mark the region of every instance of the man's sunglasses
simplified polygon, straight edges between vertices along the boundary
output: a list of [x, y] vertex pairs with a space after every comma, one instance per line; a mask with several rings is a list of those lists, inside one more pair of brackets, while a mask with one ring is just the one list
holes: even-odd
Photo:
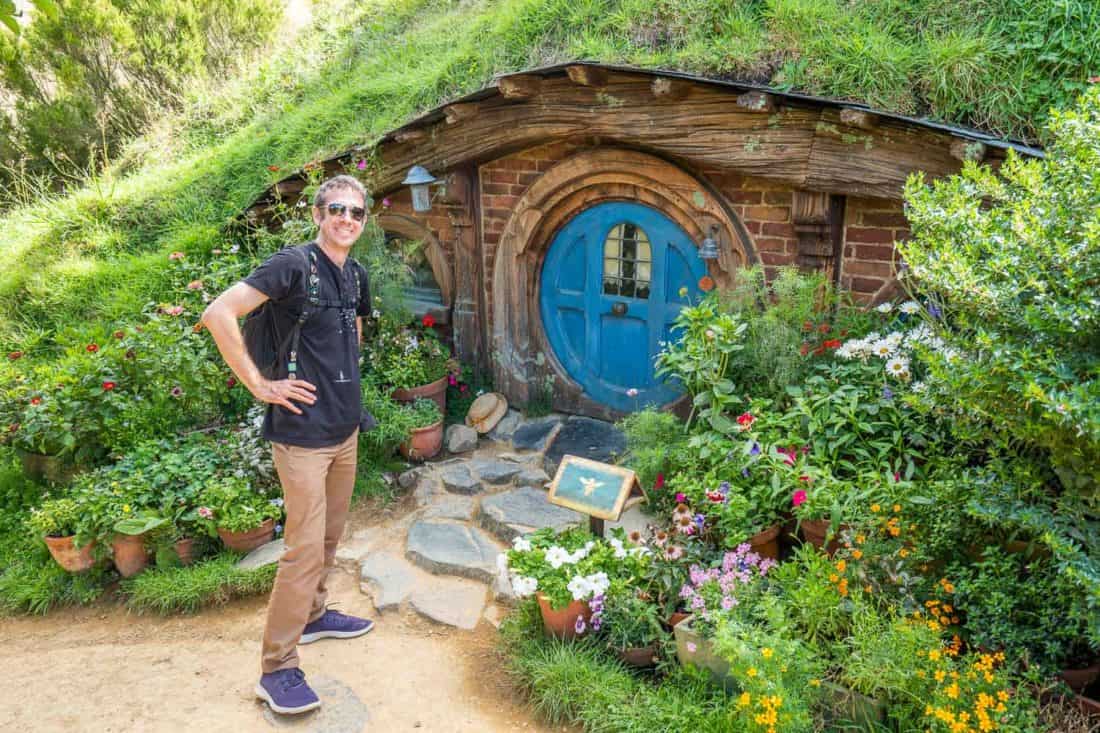
[[325, 207], [329, 216], [341, 217], [348, 213], [353, 221], [359, 222], [363, 222], [366, 212], [365, 208], [360, 207], [350, 207], [343, 203], [339, 202], [330, 202]]

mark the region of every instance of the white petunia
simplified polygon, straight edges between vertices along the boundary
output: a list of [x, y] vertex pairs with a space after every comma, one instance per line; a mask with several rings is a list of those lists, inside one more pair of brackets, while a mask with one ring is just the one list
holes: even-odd
[[513, 542], [513, 550], [525, 552], [531, 551], [532, 547], [530, 541], [523, 537], [517, 537]]
[[889, 375], [901, 378], [905, 378], [909, 376], [909, 362], [904, 358], [896, 357], [889, 360], [886, 365], [886, 370]]
[[875, 308], [876, 311], [883, 314], [890, 313], [893, 309], [893, 304], [889, 302], [884, 302]]
[[587, 578], [579, 575], [573, 578], [566, 587], [571, 593], [574, 600], [583, 600], [592, 595], [592, 587]]
[[538, 583], [536, 578], [516, 575], [512, 580], [512, 589], [516, 596], [522, 598], [532, 595], [537, 589]]
[[554, 569], [558, 569], [564, 564], [572, 564], [574, 562], [568, 552], [559, 546], [553, 546], [545, 552], [545, 558], [548, 564]]
[[621, 559], [627, 557], [627, 552], [624, 547], [622, 542], [616, 538], [610, 538], [609, 543], [612, 547], [614, 551], [614, 557], [617, 559]]
[[909, 300], [899, 305], [899, 309], [903, 314], [911, 315], [920, 312], [921, 308], [920, 304], [917, 301]]
[[592, 591], [596, 595], [604, 594], [607, 590], [610, 584], [609, 576], [604, 572], [598, 572], [588, 576], [585, 580]]

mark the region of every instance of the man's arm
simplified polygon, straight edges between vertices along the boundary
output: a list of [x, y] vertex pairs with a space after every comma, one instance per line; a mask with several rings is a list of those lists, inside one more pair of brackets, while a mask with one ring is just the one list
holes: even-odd
[[263, 377], [247, 353], [237, 320], [246, 315], [269, 299], [264, 293], [243, 282], [238, 282], [218, 296], [205, 310], [202, 317], [202, 322], [210, 332], [225, 362], [240, 381], [259, 401], [283, 406], [295, 414], [301, 414], [301, 410], [293, 404], [291, 400], [311, 404], [315, 402], [315, 386], [308, 382], [296, 379], [270, 380]]

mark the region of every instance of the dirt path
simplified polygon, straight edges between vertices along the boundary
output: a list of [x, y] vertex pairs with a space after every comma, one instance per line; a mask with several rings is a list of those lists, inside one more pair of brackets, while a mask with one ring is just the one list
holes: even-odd
[[43, 618], [0, 618], [0, 643], [6, 683], [0, 691], [0, 730], [25, 732], [64, 731], [185, 731], [245, 733], [287, 729], [333, 733], [368, 731], [400, 731], [501, 733], [515, 731], [547, 732], [551, 729], [537, 723], [502, 671], [494, 649], [496, 631], [484, 621], [474, 632], [462, 632], [430, 624], [409, 613], [378, 616], [349, 570], [338, 570], [332, 579], [331, 599], [345, 612], [371, 616], [377, 623], [371, 634], [357, 640], [325, 640], [301, 648], [302, 666], [325, 703], [321, 711], [293, 722], [275, 718], [253, 695], [266, 600], [257, 597], [194, 615], [166, 618], [134, 615], [109, 602], [91, 608], [56, 611]]

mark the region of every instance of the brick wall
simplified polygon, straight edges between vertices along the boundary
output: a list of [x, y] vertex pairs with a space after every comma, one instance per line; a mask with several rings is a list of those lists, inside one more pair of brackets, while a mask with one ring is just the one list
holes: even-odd
[[894, 241], [903, 241], [909, 237], [909, 224], [903, 213], [901, 201], [849, 197], [846, 204], [844, 239], [840, 278], [841, 287], [850, 290], [857, 300], [868, 302], [885, 286], [893, 281], [897, 257], [894, 246]]

